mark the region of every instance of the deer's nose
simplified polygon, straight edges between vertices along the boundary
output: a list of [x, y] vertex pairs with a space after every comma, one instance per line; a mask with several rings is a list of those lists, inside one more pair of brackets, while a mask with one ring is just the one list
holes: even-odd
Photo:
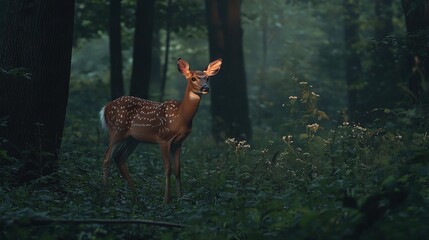
[[207, 84], [204, 84], [200, 89], [201, 93], [205, 94], [209, 93], [210, 88], [209, 87]]

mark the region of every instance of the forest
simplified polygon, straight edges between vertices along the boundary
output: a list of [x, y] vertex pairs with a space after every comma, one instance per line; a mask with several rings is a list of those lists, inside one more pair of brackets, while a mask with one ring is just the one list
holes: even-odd
[[429, 0], [137, 0], [0, 0], [0, 239], [427, 239], [429, 217]]

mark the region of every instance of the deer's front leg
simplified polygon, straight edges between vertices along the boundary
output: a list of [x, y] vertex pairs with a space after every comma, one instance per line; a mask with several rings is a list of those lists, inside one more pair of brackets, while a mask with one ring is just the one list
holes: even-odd
[[171, 199], [170, 188], [170, 177], [171, 173], [170, 154], [170, 147], [171, 146], [162, 144], [160, 145], [161, 151], [161, 153], [164, 165], [165, 173], [165, 181], [166, 183], [165, 188], [164, 201], [165, 203], [169, 203]]
[[174, 153], [173, 151], [174, 157], [174, 170], [176, 182], [176, 187], [177, 197], [180, 198], [182, 197], [182, 191], [180, 173], [180, 159], [181, 149], [181, 145], [174, 147]]

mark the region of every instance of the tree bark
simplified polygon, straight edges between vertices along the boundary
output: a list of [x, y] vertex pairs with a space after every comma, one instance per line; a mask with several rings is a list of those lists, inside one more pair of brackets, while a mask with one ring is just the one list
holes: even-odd
[[164, 60], [161, 83], [160, 92], [160, 101], [163, 101], [165, 93], [165, 88], [167, 77], [168, 68], [168, 64], [170, 45], [171, 28], [172, 20], [172, 0], [168, 0], [167, 20], [166, 31], [165, 51]]
[[266, 75], [267, 60], [268, 48], [268, 11], [266, 8], [266, 6], [262, 5], [261, 22], [261, 26], [262, 36], [261, 34], [262, 40], [262, 55], [261, 72], [260, 70], [261, 75], [260, 80], [261, 78], [260, 88], [260, 92], [263, 93], [267, 90], [265, 89]]
[[429, 58], [428, 54], [429, 48], [429, 1], [427, 0], [418, 1], [406, 0], [402, 0], [402, 4], [405, 17], [407, 31], [408, 53], [410, 68], [409, 88], [415, 103], [421, 103], [423, 94], [428, 92], [427, 85], [425, 88], [423, 84], [429, 84]]
[[136, 17], [134, 42], [133, 62], [130, 89], [130, 95], [147, 99], [148, 98], [151, 73], [152, 65], [151, 67], [152, 53], [153, 32], [154, 16], [154, 6], [155, 0], [137, 0], [136, 9]]
[[122, 72], [123, 68], [122, 48], [121, 43], [121, 0], [110, 0], [110, 8], [109, 37], [110, 59], [110, 84], [111, 98], [114, 99], [124, 95], [123, 76]]
[[[152, 54], [152, 58], [151, 62], [152, 64], [150, 89], [156, 89], [155, 93], [156, 92], [161, 88], [161, 57], [160, 53], [161, 53], [160, 33], [159, 28], [155, 24], [154, 29], [153, 43]], [[157, 93], [157, 97], [159, 97], [161, 93]]]
[[241, 17], [240, 13], [241, 5], [239, 0], [206, 0], [208, 31], [210, 54], [211, 61], [220, 57], [223, 58], [222, 69], [211, 83], [211, 92], [212, 114], [213, 118], [212, 125], [212, 130], [215, 140], [221, 141], [228, 137], [233, 137], [241, 139], [251, 139], [252, 135], [251, 123], [249, 118], [247, 90], [244, 63], [242, 39]]
[[392, 6], [393, 0], [379, 0], [375, 1], [375, 12], [377, 19], [376, 23], [377, 27], [376, 28], [375, 35], [378, 40], [380, 40], [387, 36], [393, 32], [393, 25], [392, 21], [393, 15], [393, 11]]
[[9, 0], [3, 42], [0, 52], [0, 65], [6, 69], [22, 68], [20, 74], [0, 73], [0, 118], [7, 118], [7, 127], [0, 128], [0, 138], [5, 138], [8, 142], [0, 147], [7, 149], [10, 155], [21, 160], [22, 166], [17, 176], [20, 181], [30, 180], [56, 171], [58, 162], [58, 152], [61, 146], [68, 95], [74, 18], [74, 0], [64, 0], [60, 1], [52, 0], [39, 1]]
[[391, 45], [386, 37], [393, 33], [393, 25], [392, 21], [393, 17], [392, 0], [378, 0], [374, 2], [375, 21], [374, 28], [375, 37], [377, 44], [375, 50], [374, 48], [372, 59], [373, 61], [370, 66], [370, 70], [366, 75], [366, 83], [362, 91], [365, 91], [365, 98], [359, 98], [358, 109], [364, 111], [369, 111], [375, 108], [384, 107], [389, 108], [397, 104], [401, 96], [398, 92], [397, 85], [401, 79], [400, 74], [397, 67], [395, 67], [395, 61]]
[[6, 9], [7, 7], [6, 0], [0, 0], [0, 45], [1, 47], [2, 42], [4, 26], [5, 22]]
[[357, 98], [358, 86], [361, 76], [362, 68], [360, 58], [355, 46], [359, 43], [359, 1], [353, 0], [343, 0], [343, 6], [345, 10], [344, 23], [345, 56], [345, 62], [346, 78], [348, 97], [348, 113], [349, 121], [355, 121], [356, 117], [358, 100]]
[[[379, 49], [376, 50], [376, 55], [374, 59], [375, 63], [373, 83], [376, 85], [371, 89], [376, 91], [375, 96], [371, 99], [373, 103], [378, 102], [376, 98], [380, 99], [384, 99], [383, 105], [390, 108], [398, 99], [397, 89], [398, 77], [399, 72], [396, 69], [394, 65], [395, 61], [393, 53], [390, 46], [382, 45], [380, 43]], [[389, 35], [393, 33], [393, 11], [392, 6], [393, 0], [377, 0], [375, 3], [375, 13], [377, 18], [375, 30], [375, 34], [377, 41], [381, 41]], [[372, 106], [376, 108], [381, 106]]]

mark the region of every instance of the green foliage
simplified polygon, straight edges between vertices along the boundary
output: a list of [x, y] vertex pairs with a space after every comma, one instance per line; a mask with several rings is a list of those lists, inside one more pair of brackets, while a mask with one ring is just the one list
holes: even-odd
[[22, 67], [16, 68], [11, 69], [7, 70], [1, 67], [0, 68], [0, 74], [3, 74], [8, 75], [14, 78], [22, 78], [20, 77], [27, 79], [27, 80], [31, 80], [32, 76], [32, 73], [27, 69]]
[[[139, 189], [136, 202], [132, 193], [113, 166], [108, 189], [103, 188], [101, 168], [101, 158], [106, 146], [105, 137], [98, 127], [97, 112], [106, 99], [107, 86], [101, 82], [72, 82], [62, 157], [58, 173], [37, 180], [28, 185], [17, 187], [5, 182], [0, 187], [0, 232], [2, 239], [56, 239], [60, 238], [97, 239], [149, 238], [160, 239], [304, 239], [348, 239], [352, 238], [373, 239], [420, 239], [429, 233], [425, 224], [429, 219], [428, 203], [429, 165], [427, 113], [419, 109], [412, 111], [383, 109], [378, 111], [373, 125], [364, 127], [339, 120], [331, 127], [318, 107], [319, 95], [313, 92], [310, 84], [296, 80], [296, 98], [289, 98], [285, 105], [288, 127], [283, 126], [280, 133], [284, 138], [273, 134], [268, 137], [269, 143], [258, 144], [230, 139], [217, 146], [204, 136], [204, 119], [196, 115], [194, 133], [185, 143], [183, 151], [183, 180], [185, 196], [169, 205], [162, 204], [164, 178], [158, 148], [145, 145], [128, 160], [131, 173]], [[189, 225], [182, 229], [168, 228], [145, 225], [62, 224], [58, 223], [39, 225], [36, 220], [44, 217], [68, 219], [144, 219], [174, 222]], [[7, 175], [7, 169], [2, 168], [1, 176]]]
[[[75, 33], [74, 35], [75, 43], [87, 39], [96, 38], [106, 34], [108, 30], [109, 14], [109, 1], [101, 0], [76, 0], [75, 11]], [[172, 31], [179, 33], [188, 37], [195, 36], [201, 36], [205, 31], [205, 23], [204, 6], [200, 1], [192, 0], [182, 1], [179, 3], [174, 3], [172, 7]], [[123, 0], [121, 10], [124, 45], [130, 46], [135, 22], [135, 12], [136, 0]], [[155, 30], [165, 29], [166, 25], [168, 1], [166, 0], [156, 1], [155, 22]]]

